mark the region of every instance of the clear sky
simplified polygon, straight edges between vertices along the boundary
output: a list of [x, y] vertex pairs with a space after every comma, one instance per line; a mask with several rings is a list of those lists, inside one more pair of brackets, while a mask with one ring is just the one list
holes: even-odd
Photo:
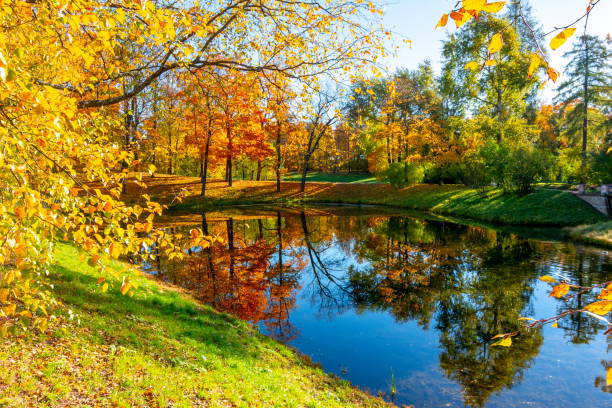
[[[390, 0], [385, 9], [385, 27], [413, 41], [412, 46], [402, 45], [397, 55], [386, 58], [384, 62], [391, 70], [401, 67], [414, 68], [420, 62], [426, 59], [430, 59], [437, 73], [440, 69], [440, 59], [441, 43], [448, 33], [455, 30], [454, 23], [450, 19], [446, 28], [434, 28], [442, 14], [451, 11], [457, 0]], [[534, 15], [540, 22], [546, 32], [557, 26], [564, 26], [572, 22], [586, 11], [588, 0], [530, 0]], [[604, 37], [608, 34], [612, 34], [612, 0], [601, 0], [590, 16], [588, 33]], [[550, 53], [553, 66], [563, 72], [564, 60], [562, 54], [571, 48], [571, 42], [569, 41], [559, 49]], [[553, 93], [553, 87], [549, 85], [542, 95], [543, 99], [550, 100]], [[584, 26], [581, 22], [572, 41], [581, 34]], [[544, 43], [548, 44], [552, 36], [548, 36]]]

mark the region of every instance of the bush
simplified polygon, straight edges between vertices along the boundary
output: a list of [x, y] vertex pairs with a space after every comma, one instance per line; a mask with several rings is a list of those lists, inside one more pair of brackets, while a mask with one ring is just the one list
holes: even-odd
[[526, 194], [532, 191], [534, 182], [551, 180], [555, 165], [554, 156], [550, 153], [533, 148], [523, 147], [516, 149], [510, 150], [509, 159], [506, 161], [504, 171], [502, 175], [505, 189], [510, 190], [515, 190], [521, 194]]
[[464, 171], [460, 163], [451, 163], [450, 164], [440, 165], [431, 165], [425, 168], [424, 182], [430, 184], [460, 184], [464, 183], [463, 174]]
[[552, 179], [555, 166], [554, 156], [548, 152], [540, 151], [532, 147], [523, 146], [511, 147], [491, 142], [486, 144], [476, 153], [465, 158], [462, 164], [462, 177], [466, 185], [477, 187], [484, 187], [494, 184], [509, 192], [516, 192], [523, 194], [531, 192], [533, 184], [539, 181]]
[[588, 173], [588, 180], [593, 183], [599, 184], [610, 183], [612, 182], [612, 153], [607, 154], [605, 153], [599, 153], [591, 156], [590, 165], [591, 163], [590, 170]]
[[391, 163], [388, 167], [377, 175], [378, 179], [389, 183], [394, 187], [398, 188], [423, 182], [425, 171], [422, 165], [414, 163]]

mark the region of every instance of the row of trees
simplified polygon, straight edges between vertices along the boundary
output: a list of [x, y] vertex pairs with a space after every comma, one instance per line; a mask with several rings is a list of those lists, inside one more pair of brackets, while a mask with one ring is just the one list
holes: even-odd
[[[283, 172], [301, 172], [303, 184], [308, 170], [334, 171], [368, 171], [398, 186], [422, 181], [456, 183], [480, 186], [496, 184], [508, 190], [529, 191], [535, 181], [607, 183], [612, 172], [611, 139], [612, 126], [610, 40], [588, 35], [582, 36], [566, 54], [568, 62], [563, 79], [559, 82], [553, 104], [541, 104], [538, 93], [543, 83], [536, 72], [549, 70], [543, 59], [532, 57], [540, 47], [530, 36], [537, 24], [523, 6], [511, 6], [503, 17], [485, 15], [467, 24], [463, 30], [450, 36], [443, 45], [443, 69], [437, 77], [427, 60], [414, 70], [401, 69], [390, 75], [359, 79], [347, 89], [308, 87], [298, 90], [295, 82], [279, 76], [266, 77], [256, 72], [235, 72], [226, 69], [190, 70], [179, 75], [168, 75], [139, 96], [144, 115], [135, 143], [146, 159], [164, 172], [200, 176], [204, 196], [207, 178], [223, 178], [231, 187], [234, 177], [253, 180], [276, 179], [279, 191]], [[500, 31], [502, 44], [493, 57], [487, 49], [489, 39]], [[488, 58], [482, 67], [475, 68], [472, 63]]]

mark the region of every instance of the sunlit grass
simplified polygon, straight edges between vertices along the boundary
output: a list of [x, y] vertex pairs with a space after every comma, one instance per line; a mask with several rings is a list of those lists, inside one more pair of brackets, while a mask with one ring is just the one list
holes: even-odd
[[[345, 382], [330, 377], [286, 347], [260, 334], [246, 323], [198, 304], [173, 288], [166, 288], [143, 276], [132, 276], [139, 287], [132, 297], [119, 295], [117, 287], [103, 294], [96, 283], [97, 272], [81, 260], [77, 249], [61, 244], [57, 253], [57, 263], [51, 275], [56, 291], [73, 315], [72, 320], [64, 310], [62, 318], [65, 323], [54, 327], [47, 336], [31, 335], [25, 338], [4, 340], [0, 348], [0, 361], [4, 362], [0, 375], [0, 406], [14, 407], [85, 406], [262, 407], [266, 406], [291, 407], [311, 406], [322, 407], [385, 406], [383, 402], [356, 390]], [[121, 263], [113, 262], [115, 269], [123, 269]]]
[[238, 181], [230, 189], [223, 183], [218, 183], [209, 188], [206, 199], [197, 198], [197, 190], [176, 208], [192, 210], [208, 210], [224, 206], [243, 204], [264, 204], [297, 205], [304, 203], [324, 203], [381, 205], [412, 209], [423, 210], [498, 223], [526, 225], [551, 225], [564, 226], [588, 224], [604, 221], [605, 217], [571, 193], [549, 189], [539, 189], [530, 194], [524, 195], [507, 194], [498, 189], [490, 189], [484, 192], [458, 185], [418, 185], [397, 189], [385, 184], [351, 184], [307, 183], [306, 193], [300, 193], [298, 183], [283, 183], [280, 194], [275, 191], [275, 183]]
[[591, 225], [586, 225], [580, 226], [570, 229], [569, 233], [572, 238], [579, 239], [585, 242], [606, 246], [611, 247], [612, 249], [612, 221], [608, 221]]
[[[347, 183], [376, 183], [380, 182], [372, 174], [366, 173], [333, 173], [311, 172], [307, 174], [307, 182], [324, 182]], [[301, 181], [301, 174], [297, 173], [291, 173], [293, 174], [288, 174], [283, 177], [283, 181], [294, 181], [298, 182]]]

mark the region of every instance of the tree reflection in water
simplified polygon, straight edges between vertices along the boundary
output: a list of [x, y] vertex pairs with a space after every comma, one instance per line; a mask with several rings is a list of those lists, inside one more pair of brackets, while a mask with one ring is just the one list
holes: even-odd
[[[542, 333], [518, 337], [511, 348], [490, 346], [493, 335], [518, 330], [520, 317], [533, 313], [532, 299], [536, 280], [553, 261], [559, 265], [559, 271], [580, 285], [588, 285], [606, 280], [611, 274], [605, 260], [572, 246], [557, 246], [487, 229], [400, 216], [348, 216], [289, 214], [276, 211], [257, 216], [224, 217], [218, 214], [202, 214], [202, 229], [206, 233], [223, 239], [206, 248], [192, 248], [184, 260], [169, 260], [158, 257], [156, 267], [160, 278], [184, 287], [200, 300], [255, 324], [261, 324], [267, 333], [285, 342], [298, 337], [298, 329], [291, 324], [291, 312], [295, 308], [298, 294], [308, 297], [320, 312], [333, 315], [348, 309], [386, 311], [398, 321], [414, 321], [427, 330], [432, 325], [439, 334], [439, 365], [445, 376], [461, 386], [464, 403], [470, 406], [483, 406], [493, 394], [520, 383], [543, 342]], [[571, 342], [588, 343], [603, 326], [580, 313], [559, 322]], [[559, 302], [559, 310], [578, 307], [592, 301], [582, 294], [565, 304]], [[603, 377], [594, 384], [605, 391], [610, 391]], [[603, 360], [604, 369], [612, 363]]]

